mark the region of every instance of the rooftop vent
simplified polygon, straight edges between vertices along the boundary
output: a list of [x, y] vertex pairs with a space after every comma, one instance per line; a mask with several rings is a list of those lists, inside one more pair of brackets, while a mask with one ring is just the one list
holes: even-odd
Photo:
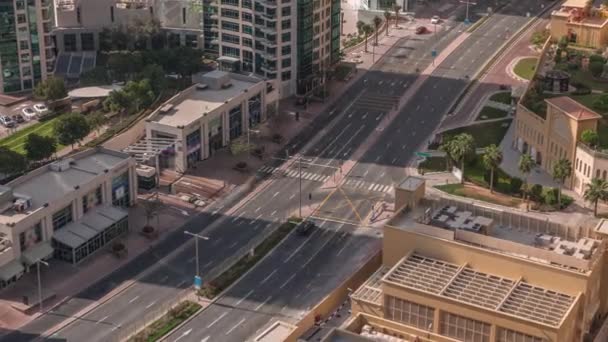
[[72, 158], [66, 158], [68, 159], [61, 160], [50, 164], [50, 169], [53, 171], [58, 172], [62, 172], [68, 170], [74, 161], [74, 159]]

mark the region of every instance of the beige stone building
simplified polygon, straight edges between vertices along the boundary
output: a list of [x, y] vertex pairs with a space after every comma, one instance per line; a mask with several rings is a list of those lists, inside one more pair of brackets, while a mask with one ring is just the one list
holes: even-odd
[[522, 153], [529, 153], [539, 166], [550, 174], [554, 163], [561, 158], [565, 158], [571, 161], [573, 169], [573, 176], [566, 181], [565, 185], [580, 194], [584, 193], [585, 185], [594, 177], [605, 177], [608, 170], [608, 157], [603, 153], [594, 151], [580, 142], [582, 132], [588, 130], [597, 131], [599, 121], [602, 117], [597, 113], [567, 96], [563, 96], [546, 99], [547, 109], [543, 116], [530, 110], [520, 103], [517, 110], [515, 124], [515, 148]]
[[[543, 341], [564, 342], [581, 341], [594, 322], [598, 322], [608, 310], [604, 254], [605, 244], [600, 225], [586, 229], [579, 227], [569, 227], [527, 216], [497, 210], [468, 202], [443, 198], [423, 198], [424, 181], [410, 178], [409, 183], [396, 189], [397, 212], [384, 228], [382, 267], [351, 295], [353, 316], [341, 329], [358, 334], [362, 341], [438, 341], [539, 342]], [[349, 334], [333, 334], [338, 340]], [[411, 199], [418, 200], [416, 207], [411, 205]]]
[[556, 39], [560, 39], [565, 36], [571, 43], [585, 47], [594, 48], [605, 48], [608, 44], [608, 16], [604, 8], [598, 9], [593, 9], [590, 13], [586, 13], [585, 7], [588, 0], [567, 0], [556, 10], [551, 13], [550, 29], [552, 38]]
[[136, 200], [137, 183], [134, 159], [126, 154], [102, 148], [95, 148], [74, 155], [37, 169], [0, 187], [0, 289], [17, 281], [19, 277], [40, 259], [46, 260], [54, 258], [75, 264], [81, 261], [128, 231], [128, 213], [124, 208], [133, 205]]

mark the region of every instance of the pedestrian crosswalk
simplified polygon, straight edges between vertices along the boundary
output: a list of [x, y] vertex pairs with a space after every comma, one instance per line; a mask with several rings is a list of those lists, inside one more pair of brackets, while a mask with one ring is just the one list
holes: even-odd
[[369, 182], [357, 179], [349, 179], [345, 181], [344, 186], [350, 188], [361, 189], [369, 191], [388, 193], [391, 193], [393, 188], [392, 185], [388, 185], [376, 183]]
[[[324, 183], [331, 177], [327, 175], [318, 174], [302, 170], [301, 177], [305, 180], [315, 181]], [[278, 168], [269, 166], [264, 166], [257, 170], [260, 173], [273, 174], [278, 171]], [[291, 178], [299, 178], [300, 174], [298, 169], [290, 169], [285, 172], [284, 175]]]

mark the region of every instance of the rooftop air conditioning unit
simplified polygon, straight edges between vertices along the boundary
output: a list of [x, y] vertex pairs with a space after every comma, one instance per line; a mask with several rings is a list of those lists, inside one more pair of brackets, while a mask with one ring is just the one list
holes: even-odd
[[30, 208], [31, 206], [31, 201], [28, 199], [18, 199], [14, 202], [13, 207], [13, 209], [17, 212], [23, 212]]
[[172, 104], [167, 104], [160, 108], [159, 113], [164, 114], [168, 113], [170, 111], [174, 108], [174, 105]]
[[74, 159], [72, 158], [69, 158], [55, 162], [50, 165], [50, 169], [53, 171], [58, 172], [62, 172], [68, 170], [74, 161]]

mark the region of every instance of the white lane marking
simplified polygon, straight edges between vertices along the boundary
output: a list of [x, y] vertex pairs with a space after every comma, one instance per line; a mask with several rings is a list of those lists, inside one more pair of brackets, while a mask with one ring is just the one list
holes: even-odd
[[334, 156], [334, 157], [329, 158], [329, 160], [323, 165], [328, 166], [332, 163], [331, 162], [335, 160], [335, 156], [338, 156], [342, 151], [342, 150], [346, 148], [350, 143], [365, 127], [365, 125], [362, 125], [347, 141], [338, 151]]
[[122, 325], [118, 325], [114, 326], [111, 330], [112, 331], [114, 331], [122, 327], [120, 326]]
[[207, 328], [210, 328], [211, 327], [219, 321], [229, 313], [227, 312], [222, 313], [218, 318], [217, 318], [208, 325]]
[[275, 194], [271, 197], [273, 198], [277, 196], [277, 194], [278, 196], [280, 192], [279, 191], [275, 192]]
[[222, 240], [222, 238], [219, 238], [213, 242], [213, 244], [214, 246], [220, 244]]
[[235, 305], [236, 306], [240, 305], [241, 303], [253, 293], [253, 290], [250, 290], [247, 294], [236, 302]]
[[[310, 236], [303, 241], [284, 261], [284, 263], [286, 263], [300, 251], [308, 242], [320, 229], [315, 229], [310, 235]], [[321, 228], [324, 226], [327, 221], [324, 220], [324, 221], [319, 224], [318, 227]]]
[[344, 250], [348, 245], [348, 243], [345, 243], [343, 247], [338, 251], [337, 256], [339, 256]]
[[266, 277], [262, 280], [260, 284], [263, 284], [271, 278], [277, 271], [276, 269], [274, 270]]
[[228, 335], [237, 328], [244, 322], [245, 322], [245, 318], [242, 319], [230, 329], [224, 334], [227, 335]]
[[255, 217], [254, 221], [251, 223], [255, 223], [259, 218], [260, 220], [260, 218], [262, 215], [263, 214], [259, 214], [259, 215]]
[[243, 212], [239, 214], [232, 219], [232, 221], [233, 223], [240, 219], [241, 217], [244, 213], [245, 212]]
[[255, 209], [254, 213], [257, 213], [261, 208], [262, 207], [257, 207], [259, 208]]
[[179, 337], [174, 340], [174, 342], [176, 342], [183, 338], [184, 337], [185, 337], [191, 333], [193, 329], [191, 328], [187, 330], [182, 333]]
[[133, 303], [135, 301], [140, 297], [138, 296], [137, 296], [133, 298], [129, 301], [129, 303]]
[[102, 322], [104, 321], [110, 316], [107, 316], [103, 317], [103, 318], [99, 320], [95, 323], [96, 325], [100, 323], [104, 323]]
[[[319, 158], [321, 156], [325, 153], [325, 151], [331, 147], [347, 130], [347, 129], [351, 124], [352, 123], [348, 123], [343, 129], [341, 133], [336, 136], [330, 143], [330, 144], [325, 147], [321, 152], [322, 153], [317, 154], [317, 157], [314, 158], [312, 163], [316, 163], [316, 162]], [[353, 105], [355, 101], [354, 100], [351, 104], [352, 107], [352, 103]]]
[[277, 210], [274, 210], [271, 214], [271, 216], [274, 216], [276, 214]]
[[280, 287], [280, 289], [284, 288], [296, 275], [297, 274], [292, 274]]
[[187, 260], [187, 263], [193, 263], [195, 261], [196, 257], [196, 256], [193, 257]]
[[200, 342], [207, 342], [210, 338], [210, 336], [208, 336], [202, 339], [201, 340]]
[[213, 263], [213, 261], [209, 261], [202, 266], [203, 268], [207, 268], [209, 266]]
[[255, 311], [257, 311], [269, 301], [272, 297], [273, 296], [268, 296], [266, 300], [265, 300], [257, 306], [254, 310]]
[[[306, 267], [325, 247], [331, 240], [331, 238], [328, 238], [315, 253], [303, 264], [301, 266], [302, 269]], [[338, 234], [342, 229], [345, 225], [344, 223], [341, 223], [335, 231], [334, 234]], [[325, 230], [328, 231], [330, 230]]]
[[186, 282], [186, 280], [182, 280], [181, 282], [176, 285], [177, 288], [178, 286], [178, 288], [185, 284]]
[[295, 196], [295, 194], [292, 194], [289, 198], [289, 200], [293, 199]]
[[230, 249], [237, 245], [238, 241], [235, 241], [235, 242], [231, 244], [228, 248]]
[[145, 307], [145, 309], [148, 309], [153, 306], [156, 302], [157, 301], [154, 301], [152, 302]]

